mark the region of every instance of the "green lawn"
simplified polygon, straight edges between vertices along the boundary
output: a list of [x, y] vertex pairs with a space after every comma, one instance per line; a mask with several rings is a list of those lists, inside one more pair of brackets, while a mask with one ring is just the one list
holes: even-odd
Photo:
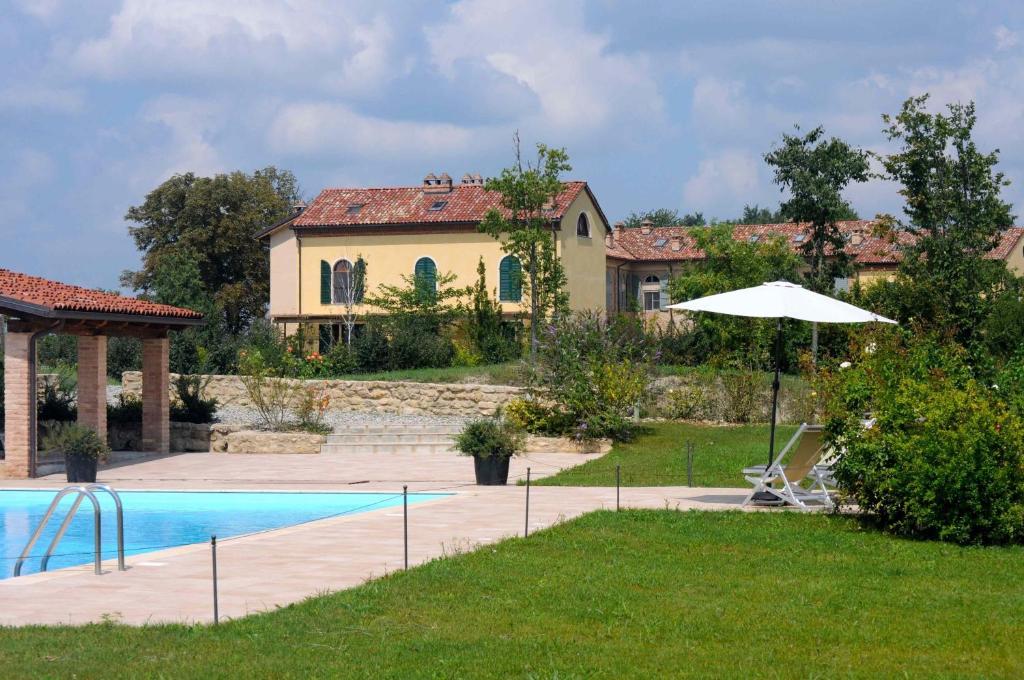
[[[747, 485], [740, 472], [745, 466], [766, 463], [769, 437], [769, 425], [718, 426], [683, 423], [656, 423], [647, 426], [634, 441], [626, 443], [617, 442], [607, 455], [534, 482], [539, 485], [578, 486], [614, 486], [616, 465], [621, 465], [622, 485], [627, 486], [670, 486], [687, 484], [687, 463], [685, 443], [690, 440], [694, 445], [693, 468], [693, 485], [708, 487], [743, 487]], [[795, 430], [794, 426], [784, 425], [777, 428], [776, 450], [782, 447]]]
[[662, 511], [597, 512], [556, 528], [376, 580], [360, 587], [216, 627], [160, 626], [133, 628], [109, 624], [0, 630], [0, 663], [5, 677], [151, 677], [635, 678], [695, 676], [706, 677], [1022, 677], [1024, 666], [1024, 549], [966, 549], [944, 544], [898, 540], [860, 527], [849, 518], [791, 513], [687, 513]]

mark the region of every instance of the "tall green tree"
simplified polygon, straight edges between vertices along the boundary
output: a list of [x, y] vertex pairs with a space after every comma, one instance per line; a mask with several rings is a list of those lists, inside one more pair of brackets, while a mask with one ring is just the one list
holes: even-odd
[[[671, 300], [685, 301], [777, 280], [797, 281], [803, 263], [800, 257], [793, 253], [784, 239], [775, 237], [753, 242], [733, 238], [733, 226], [726, 224], [692, 230], [696, 244], [705, 254], [705, 258], [672, 279], [669, 286]], [[774, 321], [713, 314], [697, 314], [692, 317], [693, 326], [690, 335], [690, 360], [697, 364], [712, 361], [768, 367], [775, 326]]]
[[523, 282], [529, 301], [531, 360], [535, 358], [538, 345], [538, 326], [541, 320], [551, 313], [560, 311], [567, 307], [568, 299], [565, 289], [565, 274], [556, 252], [556, 226], [550, 216], [550, 208], [564, 188], [560, 174], [571, 170], [567, 153], [561, 148], [551, 148], [543, 144], [537, 144], [537, 157], [532, 163], [523, 161], [517, 133], [514, 138], [515, 162], [511, 167], [503, 169], [498, 177], [488, 179], [484, 187], [489, 191], [499, 193], [502, 210], [492, 209], [486, 215], [479, 228], [500, 242], [505, 252], [518, 258], [525, 266], [525, 276]]
[[756, 203], [752, 205], [748, 204], [744, 205], [742, 216], [730, 223], [747, 225], [756, 224], [771, 224], [783, 222], [786, 218], [780, 209], [773, 210], [767, 206], [763, 207]]
[[[265, 313], [269, 295], [269, 268], [266, 244], [253, 238], [260, 229], [287, 216], [299, 196], [298, 184], [292, 172], [268, 167], [249, 174], [240, 171], [203, 178], [192, 173], [175, 175], [147, 194], [142, 204], [129, 208], [125, 218], [130, 223], [129, 232], [142, 254], [142, 269], [122, 273], [122, 283], [138, 291], [155, 294], [164, 299], [177, 298], [184, 293], [195, 297], [197, 283], [201, 294], [222, 315], [225, 327], [231, 333], [239, 332]], [[181, 270], [183, 259], [190, 261], [189, 270], [198, 274], [197, 281], [184, 282], [175, 270]]]
[[900, 146], [897, 152], [881, 157], [886, 177], [899, 183], [905, 201], [904, 220], [894, 220], [896, 228], [904, 229], [918, 237], [901, 262], [901, 270], [914, 285], [918, 318], [943, 329], [952, 328], [961, 342], [970, 345], [988, 314], [993, 292], [1007, 287], [1009, 274], [1003, 261], [986, 259], [985, 255], [997, 244], [1001, 230], [1013, 223], [1012, 206], [1001, 198], [1001, 190], [1010, 183], [997, 168], [999, 151], [982, 152], [972, 137], [976, 120], [975, 103], [947, 105], [947, 113], [930, 113], [926, 110], [928, 95], [908, 98], [897, 115], [883, 115], [886, 137]]
[[824, 129], [819, 126], [804, 135], [783, 135], [782, 145], [765, 154], [764, 159], [774, 170], [774, 180], [782, 191], [788, 191], [790, 197], [780, 205], [782, 214], [793, 221], [810, 223], [810, 237], [801, 247], [809, 262], [808, 283], [813, 290], [824, 293], [832, 292], [835, 278], [848, 276], [851, 268], [849, 258], [845, 251], [845, 239], [835, 222], [849, 218], [852, 209], [842, 196], [842, 191], [852, 182], [865, 182], [869, 177], [869, 158], [867, 152], [853, 147], [838, 138], [825, 139]]
[[679, 225], [683, 222], [677, 210], [665, 208], [643, 211], [633, 211], [623, 221], [623, 228], [639, 228], [642, 222], [646, 220], [651, 221], [654, 227], [666, 227]]

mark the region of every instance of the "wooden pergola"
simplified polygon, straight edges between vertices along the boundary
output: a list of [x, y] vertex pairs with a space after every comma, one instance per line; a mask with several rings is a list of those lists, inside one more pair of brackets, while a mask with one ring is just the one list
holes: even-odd
[[106, 436], [107, 337], [134, 337], [142, 340], [143, 405], [142, 448], [147, 452], [168, 453], [170, 441], [169, 422], [169, 332], [204, 324], [202, 315], [195, 311], [89, 289], [0, 269], [0, 314], [8, 320], [4, 348], [4, 402], [5, 412], [4, 465], [6, 477], [36, 477], [37, 422], [36, 340], [47, 333], [73, 335], [78, 337], [78, 422], [94, 429], [104, 440]]

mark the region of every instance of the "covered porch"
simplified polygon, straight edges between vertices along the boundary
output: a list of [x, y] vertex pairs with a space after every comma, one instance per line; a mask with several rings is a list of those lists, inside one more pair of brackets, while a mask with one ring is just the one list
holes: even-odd
[[142, 340], [143, 404], [142, 447], [147, 452], [168, 454], [170, 441], [169, 405], [169, 332], [203, 324], [202, 315], [194, 311], [80, 287], [0, 269], [0, 314], [6, 318], [6, 333], [4, 341], [4, 438], [2, 475], [11, 478], [37, 477], [37, 360], [36, 343], [39, 337], [52, 333], [78, 336], [77, 392], [78, 422], [93, 429], [105, 440], [107, 432], [107, 338], [121, 336], [136, 337]]

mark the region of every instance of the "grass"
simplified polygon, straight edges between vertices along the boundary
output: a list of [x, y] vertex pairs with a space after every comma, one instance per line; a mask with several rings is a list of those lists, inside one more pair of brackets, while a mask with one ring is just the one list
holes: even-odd
[[[621, 465], [621, 477], [623, 486], [671, 486], [687, 484], [687, 462], [685, 444], [688, 440], [694, 444], [693, 469], [693, 486], [714, 487], [740, 487], [747, 486], [740, 472], [745, 467], [766, 462], [769, 437], [769, 425], [745, 425], [721, 426], [666, 422], [647, 425], [633, 442], [616, 442], [609, 454], [534, 482], [539, 485], [568, 486], [614, 486], [616, 465]], [[782, 447], [795, 430], [795, 426], [779, 425], [776, 436], [776, 450]]]
[[861, 528], [850, 518], [790, 513], [687, 513], [662, 511], [597, 512], [535, 535], [434, 562], [345, 591], [215, 627], [168, 625], [133, 628], [111, 624], [0, 630], [0, 664], [6, 677], [109, 677], [112, 668], [123, 677], [571, 678], [726, 677], [925, 677], [1020, 677], [1024, 672], [1024, 552], [1018, 548], [970, 549], [935, 543], [903, 541]]
[[339, 379], [352, 380], [421, 382], [432, 383], [473, 383], [515, 385], [521, 383], [520, 363], [508, 363], [480, 366], [412, 369], [345, 375], [339, 376]]

